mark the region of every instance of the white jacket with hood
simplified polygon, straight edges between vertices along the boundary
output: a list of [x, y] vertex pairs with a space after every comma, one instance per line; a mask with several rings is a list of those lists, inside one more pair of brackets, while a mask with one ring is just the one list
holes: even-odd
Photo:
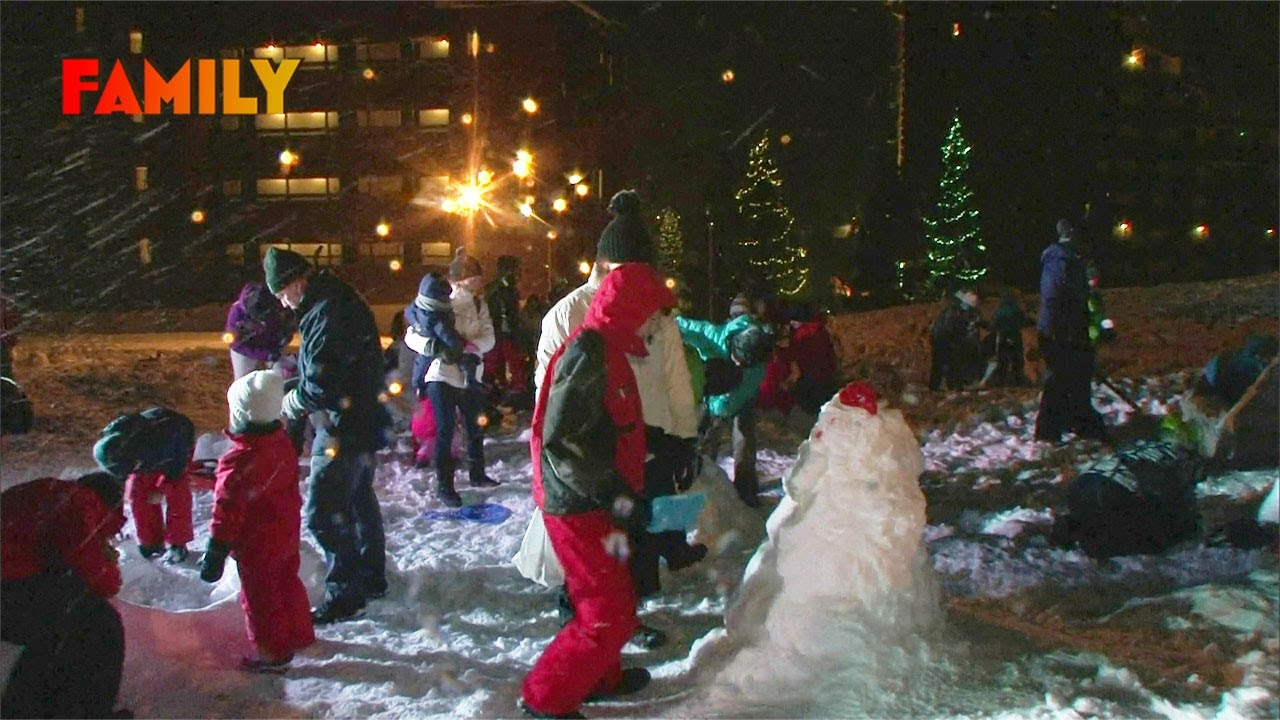
[[[495, 347], [495, 334], [487, 304], [461, 285], [455, 284], [450, 297], [457, 332], [466, 342], [464, 352], [482, 356]], [[467, 386], [459, 365], [445, 363], [437, 356], [426, 370], [425, 382], [444, 382], [459, 389]], [[416, 333], [411, 325], [406, 331], [405, 344], [419, 354], [425, 354], [426, 338]], [[483, 363], [476, 367], [476, 380], [482, 379]]]

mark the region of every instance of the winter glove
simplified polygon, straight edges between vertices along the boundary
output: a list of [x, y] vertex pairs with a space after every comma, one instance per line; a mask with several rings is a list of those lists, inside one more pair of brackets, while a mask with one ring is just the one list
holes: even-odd
[[306, 410], [302, 402], [299, 391], [296, 387], [288, 392], [283, 399], [281, 413], [283, 417], [292, 420], [300, 419], [306, 414]]
[[459, 367], [463, 372], [467, 387], [471, 389], [480, 387], [480, 382], [476, 376], [478, 367], [480, 366], [481, 360], [481, 356], [471, 353], [464, 353], [461, 357], [458, 362]]
[[229, 553], [229, 548], [227, 544], [215, 538], [210, 538], [204, 555], [199, 563], [200, 575], [201, 580], [210, 583], [215, 583], [219, 581], [223, 574], [226, 560]]
[[614, 500], [611, 511], [616, 523], [626, 531], [628, 535], [634, 536], [644, 533], [652, 517], [652, 510], [650, 502], [645, 498], [629, 493], [625, 493], [617, 496]]
[[667, 451], [673, 453], [672, 465], [673, 469], [673, 480], [677, 493], [687, 492], [701, 472], [701, 459], [697, 451], [696, 438], [672, 438], [667, 447]]

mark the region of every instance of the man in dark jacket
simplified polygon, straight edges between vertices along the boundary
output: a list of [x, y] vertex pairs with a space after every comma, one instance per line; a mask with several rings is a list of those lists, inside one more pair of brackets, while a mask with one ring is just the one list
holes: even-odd
[[1080, 437], [1106, 440], [1105, 423], [1092, 405], [1091, 396], [1095, 357], [1089, 334], [1089, 286], [1085, 262], [1076, 245], [1076, 230], [1068, 220], [1059, 220], [1057, 227], [1059, 239], [1042, 253], [1041, 306], [1037, 324], [1040, 351], [1047, 365], [1047, 373], [1042, 394], [1035, 435], [1038, 441], [1058, 442], [1063, 432], [1073, 431]]
[[960, 389], [981, 378], [981, 357], [977, 326], [979, 319], [977, 308], [979, 298], [972, 288], [958, 285], [945, 303], [930, 329], [931, 361], [929, 389], [933, 391], [940, 390], [944, 382], [949, 390]]
[[120, 616], [107, 600], [120, 591], [121, 579], [117, 553], [111, 543], [124, 525], [122, 482], [108, 473], [96, 472], [74, 481], [41, 479], [14, 486], [0, 494], [0, 571], [0, 638], [24, 646], [0, 701], [0, 714], [4, 717], [103, 718], [133, 716], [112, 711], [121, 680], [124, 652], [124, 631]]
[[504, 255], [497, 259], [497, 276], [486, 288], [486, 299], [495, 332], [495, 347], [484, 355], [484, 377], [494, 384], [500, 403], [518, 403], [528, 392], [529, 358], [524, 352], [520, 336], [522, 329], [518, 287], [519, 260], [516, 256]]
[[539, 658], [523, 683], [521, 704], [534, 717], [575, 717], [582, 701], [633, 692], [648, 683], [649, 673], [642, 668], [621, 669], [621, 650], [636, 628], [635, 593], [627, 562], [630, 535], [642, 533], [649, 519], [648, 501], [643, 498], [646, 436], [637, 384], [626, 356], [644, 356], [648, 353], [643, 337], [655, 328], [664, 309], [675, 307], [675, 299], [651, 266], [627, 262], [612, 270], [601, 282], [583, 321], [551, 358], [535, 410], [531, 442], [534, 501], [543, 512], [548, 537], [565, 572], [567, 590], [576, 612]]
[[378, 399], [383, 380], [383, 362], [378, 329], [367, 303], [352, 287], [326, 272], [313, 273], [310, 264], [298, 253], [271, 247], [263, 261], [268, 287], [283, 304], [297, 312], [301, 336], [298, 385], [284, 397], [282, 415], [294, 422], [310, 415], [316, 430], [312, 446], [310, 491], [306, 503], [307, 526], [325, 551], [329, 567], [325, 601], [312, 612], [315, 624], [327, 624], [359, 617], [368, 599], [385, 595], [385, 541], [381, 511], [372, 485], [376, 466], [376, 451], [386, 446], [389, 415]]

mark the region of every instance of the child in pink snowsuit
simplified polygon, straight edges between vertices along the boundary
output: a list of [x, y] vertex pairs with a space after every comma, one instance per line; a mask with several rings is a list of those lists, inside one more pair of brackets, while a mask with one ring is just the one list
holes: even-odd
[[272, 371], [254, 371], [234, 382], [227, 393], [231, 419], [227, 435], [233, 445], [218, 461], [209, 544], [201, 563], [201, 578], [209, 583], [220, 580], [228, 553], [235, 556], [241, 584], [240, 603], [244, 612], [249, 642], [257, 649], [257, 658], [246, 658], [241, 666], [250, 670], [284, 669], [296, 651], [312, 644], [315, 640], [307, 593], [298, 576], [301, 505], [298, 474], [297, 455], [279, 419], [284, 391], [283, 377]]

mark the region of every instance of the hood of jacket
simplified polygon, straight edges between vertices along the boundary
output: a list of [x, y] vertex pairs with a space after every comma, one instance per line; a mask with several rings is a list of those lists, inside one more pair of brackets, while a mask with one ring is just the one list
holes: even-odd
[[594, 296], [581, 326], [597, 331], [611, 344], [631, 355], [640, 356], [648, 355], [643, 340], [637, 334], [640, 328], [656, 311], [677, 306], [676, 298], [653, 268], [644, 263], [625, 263], [615, 268], [605, 276]]

